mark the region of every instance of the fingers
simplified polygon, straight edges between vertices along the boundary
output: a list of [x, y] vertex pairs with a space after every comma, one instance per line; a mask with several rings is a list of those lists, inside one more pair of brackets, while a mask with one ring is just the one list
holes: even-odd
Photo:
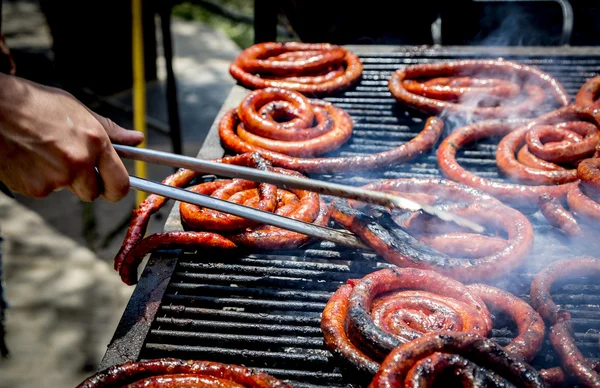
[[84, 202], [91, 202], [98, 198], [102, 190], [102, 183], [95, 168], [92, 167], [84, 170], [79, 173], [72, 182], [69, 188], [71, 192]]
[[104, 128], [110, 139], [112, 143], [134, 146], [139, 144], [143, 141], [144, 137], [143, 133], [135, 131], [125, 129], [119, 126], [109, 119], [92, 112], [92, 113]]
[[110, 202], [117, 202], [127, 195], [129, 188], [129, 174], [113, 147], [109, 144], [99, 156], [97, 167], [104, 186], [100, 196]]

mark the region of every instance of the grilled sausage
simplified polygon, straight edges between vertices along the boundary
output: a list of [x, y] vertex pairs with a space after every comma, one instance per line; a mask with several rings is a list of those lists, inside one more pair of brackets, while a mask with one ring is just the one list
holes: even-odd
[[[536, 68], [513, 62], [502, 60], [458, 60], [406, 66], [394, 72], [388, 83], [389, 90], [397, 100], [413, 108], [432, 114], [448, 113], [471, 114], [480, 118], [498, 118], [527, 116], [538, 110], [550, 95], [560, 107], [570, 104], [570, 98], [558, 81]], [[414, 79], [440, 77], [427, 84], [416, 83]], [[519, 89], [519, 93], [515, 97], [515, 87]], [[465, 83], [466, 77], [473, 77]]]
[[[501, 237], [480, 235], [472, 232], [455, 224], [445, 222], [440, 219], [421, 212], [413, 212], [400, 216], [394, 217], [394, 221], [421, 242], [446, 255], [464, 258], [477, 258], [485, 256], [492, 255], [506, 247], [507, 241]], [[465, 207], [465, 203], [454, 203], [456, 204], [436, 205], [436, 208], [449, 212], [460, 210]], [[428, 204], [436, 203], [436, 198]]]
[[[137, 268], [146, 254], [156, 249], [189, 248], [203, 248], [232, 249], [243, 246], [267, 249], [277, 249], [298, 247], [310, 241], [309, 236], [270, 226], [260, 225], [239, 217], [185, 203], [180, 203], [180, 214], [183, 223], [190, 231], [158, 233], [143, 239], [149, 217], [163, 205], [166, 199], [156, 196], [149, 196], [135, 212], [125, 240], [115, 260], [115, 268], [125, 283], [130, 285], [137, 283]], [[328, 206], [320, 199], [318, 194], [302, 190], [281, 190], [270, 184], [261, 184], [239, 179], [202, 183], [188, 189], [191, 191], [281, 215], [301, 221], [323, 226], [329, 221], [330, 214]], [[259, 154], [245, 154], [222, 161], [298, 177], [304, 176], [296, 172], [272, 167]], [[186, 185], [197, 174], [181, 170], [163, 181], [170, 185]]]
[[129, 362], [109, 367], [83, 381], [77, 388], [139, 387], [181, 387], [184, 382], [189, 384], [184, 386], [205, 386], [203, 385], [188, 385], [197, 382], [212, 383], [216, 387], [281, 388], [291, 388], [289, 385], [267, 374], [236, 365], [231, 365], [207, 361], [189, 361], [171, 358], [164, 358], [138, 362]]
[[171, 231], [167, 232], [154, 234], [140, 240], [127, 252], [120, 265], [119, 274], [123, 282], [128, 285], [133, 285], [137, 283], [138, 275], [138, 267], [146, 255], [156, 249], [176, 249], [189, 248], [194, 250], [201, 249], [233, 249], [237, 247], [235, 243], [227, 238], [219, 234], [213, 233], [189, 231]]
[[537, 170], [545, 170], [550, 171], [561, 170], [566, 170], [566, 168], [554, 163], [541, 159], [534, 155], [530, 152], [527, 145], [524, 145], [519, 151], [517, 155], [517, 160], [522, 164]]
[[330, 351], [339, 359], [346, 363], [362, 376], [373, 377], [379, 368], [379, 363], [367, 355], [359, 348], [360, 344], [355, 345], [346, 333], [346, 320], [348, 308], [348, 299], [352, 292], [353, 288], [352, 284], [347, 284], [340, 287], [330, 298], [322, 314], [321, 321], [321, 329], [323, 333], [325, 344]]
[[576, 104], [578, 105], [591, 107], [596, 108], [600, 108], [600, 102], [599, 98], [600, 94], [600, 75], [589, 79], [582, 86], [578, 92], [576, 96]]
[[581, 188], [581, 184], [573, 187], [567, 194], [567, 202], [571, 211], [573, 211], [577, 217], [593, 225], [597, 225], [600, 221], [600, 203], [599, 203], [584, 193]]
[[561, 230], [569, 236], [579, 236], [582, 232], [576, 220], [571, 213], [570, 213], [563, 207], [561, 203], [551, 196], [547, 194], [543, 194], [539, 200], [539, 209], [550, 225]]
[[584, 276], [591, 277], [600, 275], [600, 259], [590, 258], [577, 258], [557, 261], [544, 268], [534, 277], [531, 287], [530, 295], [533, 306], [547, 322], [551, 324], [550, 333], [551, 343], [561, 362], [563, 369], [575, 378], [579, 384], [590, 387], [600, 386], [600, 374], [594, 371], [581, 352], [577, 348], [573, 337], [570, 314], [559, 307], [553, 300], [550, 292], [552, 285], [560, 279]]
[[534, 278], [532, 282], [530, 295], [533, 307], [538, 311], [545, 320], [551, 324], [556, 323], [559, 319], [560, 308], [553, 300], [550, 291], [552, 284], [558, 280], [564, 278], [569, 278], [583, 276], [595, 276], [600, 275], [600, 259], [590, 258], [578, 258], [574, 259], [568, 259], [557, 261], [549, 265], [539, 272]]
[[238, 388], [243, 388], [243, 386], [234, 382], [210, 376], [194, 375], [190, 375], [180, 374], [182, 375], [152, 376], [127, 385], [125, 388], [173, 388], [196, 387]]
[[276, 88], [254, 90], [244, 98], [238, 107], [237, 114], [240, 119], [240, 123], [234, 131], [235, 135], [243, 142], [256, 147], [291, 156], [300, 157], [311, 157], [325, 153], [338, 148], [348, 140], [352, 133], [352, 119], [345, 111], [327, 102], [320, 100], [308, 99], [299, 93], [294, 91]]
[[583, 161], [579, 163], [577, 170], [578, 177], [581, 181], [583, 186], [592, 194], [596, 196], [600, 196], [600, 158], [590, 158]]
[[240, 53], [230, 66], [230, 74], [240, 83], [244, 86], [253, 89], [259, 89], [274, 87], [293, 90], [318, 96], [328, 95], [342, 91], [352, 86], [359, 80], [363, 70], [362, 64], [357, 55], [342, 47], [324, 43], [320, 44], [292, 42], [267, 42], [253, 45]]
[[526, 185], [500, 182], [480, 177], [466, 170], [457, 162], [456, 155], [458, 150], [474, 142], [490, 137], [503, 137], [517, 131], [521, 131], [526, 121], [520, 120], [516, 121], [482, 121], [456, 129], [442, 142], [437, 152], [437, 159], [439, 167], [445, 177], [477, 189], [489, 194], [508, 204], [518, 207], [537, 208], [539, 196], [546, 193], [560, 200], [564, 198], [569, 190], [576, 186], [575, 182], [557, 185]]
[[[357, 235], [376, 252], [390, 262], [401, 267], [411, 267], [434, 270], [453, 278], [465, 281], [479, 281], [498, 277], [518, 267], [531, 250], [533, 239], [533, 229], [526, 217], [516, 210], [504, 205], [492, 197], [466, 186], [442, 179], [397, 179], [369, 184], [364, 189], [391, 191], [401, 193], [422, 192], [426, 194], [434, 194], [442, 201], [450, 201], [464, 204], [451, 210], [454, 214], [470, 219], [484, 226], [505, 232], [508, 236], [502, 249], [486, 256], [469, 259], [450, 257], [422, 243], [394, 221], [387, 211], [375, 211], [370, 215], [355, 207], [355, 203], [340, 199], [333, 200], [332, 215], [336, 222]], [[451, 239], [447, 239], [448, 244], [452, 243]], [[485, 247], [480, 250], [487, 253]]]
[[[233, 109], [225, 114], [219, 122], [219, 133], [221, 141], [225, 148], [237, 153], [258, 152], [276, 166], [304, 173], [325, 173], [366, 170], [381, 168], [402, 163], [412, 159], [432, 149], [442, 133], [443, 127], [443, 121], [432, 116], [428, 119], [422, 131], [413, 139], [393, 149], [379, 153], [360, 155], [348, 157], [318, 158], [302, 158], [290, 156], [253, 145], [243, 140], [235, 130], [240, 124], [240, 119], [237, 110]], [[337, 110], [340, 116], [348, 115], [341, 110]], [[329, 103], [318, 102], [324, 106]], [[315, 104], [314, 99], [310, 102]]]
[[493, 341], [472, 333], [462, 333], [443, 332], [429, 334], [396, 348], [386, 357], [369, 388], [385, 388], [405, 386], [429, 386], [434, 384], [428, 384], [433, 377], [452, 370], [452, 374], [443, 374], [445, 378], [453, 375], [458, 378], [452, 381], [444, 380], [444, 386], [490, 386], [503, 387], [513, 385], [519, 387], [545, 387], [544, 382], [539, 374], [534, 368], [522, 361], [513, 357]]
[[485, 95], [498, 98], [514, 98], [520, 94], [520, 87], [517, 83], [506, 80], [498, 79], [486, 79], [466, 77], [440, 77], [421, 82], [409, 79], [404, 79], [403, 84], [404, 88], [409, 92], [433, 99], [440, 100], [457, 102], [466, 97], [470, 96]]
[[542, 317], [528, 304], [521, 299], [508, 292], [502, 290], [485, 284], [473, 284], [467, 286], [472, 293], [478, 296], [482, 299], [489, 309], [495, 308], [507, 313], [513, 320], [516, 324], [518, 329], [518, 336], [509, 344], [503, 349], [513, 357], [529, 362], [534, 358], [540, 349], [544, 341], [545, 329], [544, 323]]
[[[577, 383], [575, 379], [571, 376], [565, 374], [564, 370], [560, 367], [552, 367], [554, 368], [543, 369], [539, 371], [539, 372], [543, 379], [549, 387], [554, 388], [560, 388], [568, 386], [572, 386]], [[596, 361], [588, 361], [592, 369], [597, 372], [600, 372], [600, 362]]]
[[552, 125], [542, 125], [534, 127], [527, 133], [526, 138], [528, 148], [533, 154], [542, 159], [550, 162], [559, 163], [565, 163], [577, 161], [593, 155], [596, 146], [600, 140], [600, 131], [595, 124], [582, 121], [573, 121]]
[[503, 250], [507, 244], [506, 240], [496, 237], [484, 236], [472, 233], [457, 232], [455, 233], [446, 233], [442, 235], [417, 235], [416, 237], [418, 240], [440, 252], [450, 256], [458, 256], [464, 258], [477, 258], [492, 255], [497, 252]]
[[[498, 145], [496, 156], [498, 167], [502, 172], [515, 181], [536, 184], [560, 184], [577, 181], [577, 171], [573, 169], [562, 169], [550, 170], [546, 168], [539, 169], [520, 164], [515, 155], [526, 143], [530, 152], [539, 158], [547, 161], [556, 163], [573, 162], [593, 155], [596, 145], [600, 140], [600, 114], [596, 114], [592, 109], [574, 106], [570, 106], [549, 113], [537, 118], [520, 128], [505, 135]], [[551, 141], [543, 145], [542, 141]]]
[[[229, 200], [234, 203], [243, 204], [250, 202], [254, 202], [252, 207], [268, 212], [273, 212], [277, 205], [277, 189], [274, 185], [268, 184], [260, 184], [258, 185], [253, 182], [239, 179], [203, 183], [189, 188], [189, 191], [200, 194], [209, 195], [218, 199]], [[255, 223], [246, 219], [210, 209], [205, 209], [193, 204], [182, 202], [180, 205], [180, 212], [182, 220], [188, 228], [197, 229], [203, 229], [208, 231], [223, 232], [237, 231], [255, 225]]]
[[[144, 236], [146, 232], [147, 227], [150, 217], [160, 209], [164, 204], [168, 200], [164, 197], [152, 194], [147, 197], [133, 212], [129, 227], [121, 247], [114, 260], [114, 269], [119, 272], [123, 261], [127, 255]], [[258, 153], [247, 153], [243, 154], [219, 159], [213, 161], [227, 164], [231, 164], [266, 169], [268, 164]], [[186, 169], [179, 169], [177, 172], [165, 178], [162, 182], [162, 184], [175, 187], [183, 187], [187, 185], [201, 173]]]
[[580, 179], [580, 183], [569, 191], [567, 195], [567, 202], [571, 210], [575, 213], [577, 217], [595, 226], [600, 223], [600, 204], [598, 201], [600, 198], [600, 158], [595, 157], [581, 161], [577, 169], [578, 178]]
[[575, 340], [573, 336], [572, 323], [569, 313], [561, 311], [559, 321], [552, 325], [549, 332], [550, 341], [561, 363], [563, 369], [575, 378], [579, 386], [592, 387], [596, 387], [600, 386], [600, 374], [594, 370], [577, 347]]
[[422, 336], [427, 333], [448, 330], [471, 332], [487, 335], [491, 328], [491, 318], [483, 301], [462, 284], [433, 271], [405, 268], [382, 269], [357, 280], [350, 280], [331, 297], [322, 315], [321, 325], [326, 345], [334, 354], [343, 359], [363, 374], [373, 375], [378, 370], [378, 363], [396, 346]]

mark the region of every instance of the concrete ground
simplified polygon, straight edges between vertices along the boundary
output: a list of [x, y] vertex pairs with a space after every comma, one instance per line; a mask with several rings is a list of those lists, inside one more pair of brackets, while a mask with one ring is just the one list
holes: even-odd
[[[124, 285], [112, 268], [112, 261], [124, 237], [129, 215], [134, 205], [134, 192], [118, 203], [109, 203], [100, 199], [91, 205], [82, 203], [68, 191], [59, 191], [42, 200], [0, 196], [0, 228], [5, 238], [4, 257], [7, 299], [11, 306], [7, 311], [8, 336], [7, 341], [12, 354], [8, 360], [0, 360], [0, 388], [53, 387], [73, 387], [94, 371], [103, 354], [133, 289]], [[228, 72], [228, 66], [240, 50], [224, 33], [198, 23], [174, 20], [173, 29], [175, 57], [174, 66], [178, 82], [178, 93], [185, 155], [195, 155], [218, 111], [234, 82]], [[51, 40], [43, 17], [35, 1], [4, 1], [3, 26], [9, 46], [24, 57], [31, 56], [51, 63]], [[161, 81], [148, 86], [148, 115], [167, 124], [164, 91], [164, 64], [159, 60], [159, 77]], [[149, 129], [148, 148], [171, 151], [169, 137]], [[166, 205], [150, 224], [149, 233], [160, 232], [170, 208]], [[150, 165], [148, 179], [161, 180], [174, 170], [167, 167]], [[124, 127], [131, 128], [131, 123], [126, 116], [109, 116]], [[115, 97], [122, 103], [131, 104], [131, 97], [128, 93]], [[132, 162], [126, 161], [127, 168], [133, 174]]]

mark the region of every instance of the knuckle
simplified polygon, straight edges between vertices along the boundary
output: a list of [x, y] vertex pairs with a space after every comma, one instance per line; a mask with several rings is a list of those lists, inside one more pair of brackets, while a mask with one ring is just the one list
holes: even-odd
[[74, 174], [70, 171], [68, 171], [68, 172], [55, 179], [53, 183], [53, 189], [65, 187], [70, 186], [74, 179]]
[[73, 147], [68, 149], [63, 152], [63, 156], [65, 164], [65, 171], [62, 173], [70, 179], [74, 178], [75, 171], [79, 171], [87, 168], [91, 165], [95, 163], [95, 158], [92, 152], [84, 148], [78, 147]]
[[115, 193], [118, 198], [117, 200], [119, 200], [123, 198], [128, 194], [129, 190], [129, 182], [126, 180], [117, 185], [117, 186], [115, 190]]
[[100, 128], [96, 127], [94, 127], [94, 128], [87, 131], [86, 136], [89, 143], [95, 148], [101, 147], [105, 145], [106, 143], [106, 136], [101, 127]]
[[26, 195], [38, 199], [47, 197], [54, 189], [54, 186], [46, 182], [38, 182], [31, 185], [28, 189]]
[[105, 196], [104, 194], [105, 199], [111, 202], [115, 202], [119, 201], [125, 197], [129, 192], [130, 187], [128, 179], [120, 179], [115, 182], [109, 190], [105, 191]]
[[92, 202], [99, 196], [95, 193], [90, 191], [86, 191], [82, 193], [79, 193], [78, 195], [79, 199], [84, 202]]

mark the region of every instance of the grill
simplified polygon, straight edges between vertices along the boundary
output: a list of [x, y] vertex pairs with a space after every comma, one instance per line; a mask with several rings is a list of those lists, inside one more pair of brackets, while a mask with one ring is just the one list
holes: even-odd
[[[255, 367], [287, 381], [294, 387], [358, 387], [352, 373], [341, 370], [339, 362], [325, 349], [320, 328], [320, 314], [331, 294], [348, 279], [360, 277], [390, 265], [371, 252], [352, 250], [327, 242], [317, 242], [304, 249], [282, 251], [229, 253], [204, 251], [199, 254], [176, 251], [161, 251], [152, 255], [105, 355], [101, 368], [129, 360], [169, 357], [210, 360]], [[414, 48], [349, 47], [361, 56], [364, 66], [363, 78], [358, 86], [338, 96], [325, 99], [348, 111], [355, 121], [353, 139], [331, 155], [350, 155], [383, 151], [410, 139], [421, 130], [426, 117], [397, 104], [387, 89], [387, 81], [392, 72], [403, 65], [459, 58], [501, 57], [536, 66], [556, 77], [573, 97], [586, 79], [600, 73], [600, 52], [571, 48], [540, 51], [516, 48], [491, 54], [489, 48], [479, 50]], [[591, 279], [578, 279], [577, 282], [559, 284], [554, 292], [555, 300], [572, 313], [577, 343], [585, 356], [593, 359], [600, 358], [598, 346], [600, 323], [600, 286]], [[547, 224], [539, 213], [528, 215], [535, 228], [536, 238], [532, 258], [521, 272], [512, 274], [494, 284], [527, 300], [533, 274], [553, 260], [592, 253], [589, 246], [568, 247], [564, 238]], [[439, 177], [434, 150], [409, 163], [379, 171], [371, 171], [354, 174], [313, 175], [314, 178], [352, 185], [362, 185], [377, 179], [412, 177]], [[479, 143], [459, 154], [459, 162], [470, 170], [491, 179], [502, 179], [495, 165], [495, 141]], [[491, 335], [499, 344], [506, 345], [517, 333], [510, 322], [493, 312], [495, 325]], [[212, 127], [199, 156], [205, 158], [222, 156], [216, 126]], [[532, 364], [539, 369], [559, 365], [547, 340]], [[246, 91], [236, 86], [220, 113], [237, 105]], [[166, 224], [168, 228], [179, 228], [177, 205]]]

